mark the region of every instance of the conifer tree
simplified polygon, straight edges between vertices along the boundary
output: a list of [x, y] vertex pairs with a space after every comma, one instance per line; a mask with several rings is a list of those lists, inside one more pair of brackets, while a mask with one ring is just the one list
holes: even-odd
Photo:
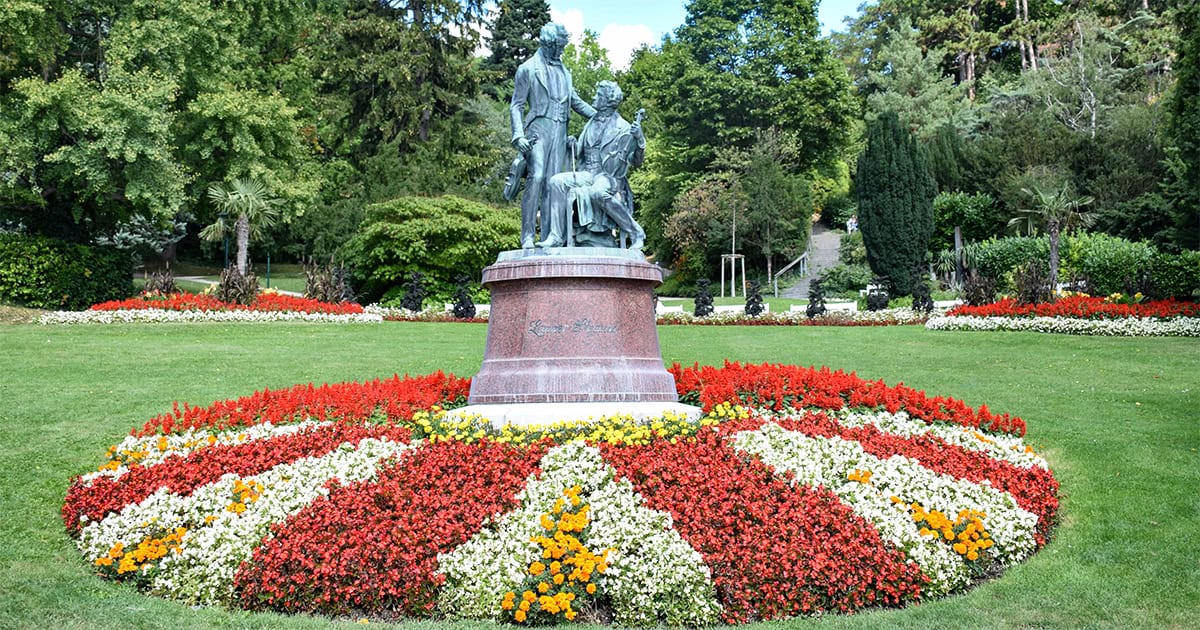
[[933, 226], [932, 201], [936, 194], [936, 184], [929, 173], [925, 152], [911, 133], [900, 125], [897, 115], [890, 111], [882, 114], [868, 126], [868, 146], [859, 159], [855, 186], [858, 203], [858, 216], [870, 267], [876, 274], [886, 277], [893, 297], [910, 295], [912, 286], [912, 270], [923, 264]]
[[540, 29], [551, 20], [549, 6], [546, 0], [501, 0], [498, 5], [496, 18], [491, 25], [491, 33], [488, 39], [489, 48], [491, 52], [486, 64], [488, 70], [495, 71], [502, 80], [512, 78], [520, 64], [531, 56], [538, 49]]
[[1170, 212], [1174, 224], [1173, 245], [1181, 249], [1200, 249], [1200, 5], [1185, 3], [1177, 10], [1176, 21], [1181, 35], [1175, 69], [1177, 79], [1170, 105], [1170, 132], [1175, 145], [1168, 153], [1169, 176], [1163, 190], [1171, 205]]

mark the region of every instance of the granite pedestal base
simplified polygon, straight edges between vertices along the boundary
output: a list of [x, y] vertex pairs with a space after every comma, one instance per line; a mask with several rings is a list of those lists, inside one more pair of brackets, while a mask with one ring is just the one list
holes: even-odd
[[645, 262], [639, 252], [617, 249], [581, 248], [506, 251], [483, 274], [483, 284], [492, 292], [487, 339], [481, 371], [472, 379], [469, 401], [471, 406], [560, 403], [604, 403], [607, 410], [610, 403], [677, 403], [675, 379], [664, 369], [655, 324], [653, 289], [663, 280], [660, 268]]

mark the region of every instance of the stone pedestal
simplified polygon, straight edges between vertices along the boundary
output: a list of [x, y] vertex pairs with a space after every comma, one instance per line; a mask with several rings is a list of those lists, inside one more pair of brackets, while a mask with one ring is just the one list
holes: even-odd
[[483, 271], [483, 283], [492, 294], [484, 359], [479, 373], [472, 379], [469, 401], [470, 406], [534, 403], [678, 403], [674, 378], [664, 369], [656, 329], [653, 289], [662, 281], [661, 269], [644, 261], [640, 253], [619, 249], [583, 248], [553, 248], [545, 250], [521, 250], [502, 253], [497, 262]]

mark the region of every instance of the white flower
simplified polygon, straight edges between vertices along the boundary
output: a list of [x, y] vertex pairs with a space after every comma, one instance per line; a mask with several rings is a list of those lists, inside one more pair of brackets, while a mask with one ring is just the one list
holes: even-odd
[[932, 317], [926, 323], [926, 328], [931, 330], [1004, 331], [1027, 331], [1065, 334], [1107, 336], [1167, 336], [1200, 337], [1200, 318], [1190, 317], [1177, 317], [1166, 319], [1145, 318], [1101, 319], [1084, 319], [1061, 317], [990, 317], [955, 316], [951, 317]]

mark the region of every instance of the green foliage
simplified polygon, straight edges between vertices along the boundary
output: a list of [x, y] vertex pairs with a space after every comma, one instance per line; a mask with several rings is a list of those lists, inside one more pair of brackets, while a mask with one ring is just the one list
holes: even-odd
[[549, 4], [545, 0], [502, 0], [498, 3], [495, 20], [491, 22], [488, 43], [490, 54], [484, 67], [501, 81], [506, 79], [511, 80], [520, 64], [530, 57], [537, 49], [540, 29], [551, 20]]
[[0, 299], [33, 308], [69, 310], [84, 310], [95, 303], [129, 297], [133, 292], [132, 274], [133, 268], [132, 259], [125, 253], [111, 249], [68, 243], [42, 236], [30, 236], [13, 233], [0, 233]]
[[827, 227], [834, 229], [846, 229], [847, 221], [857, 215], [857, 207], [853, 196], [846, 192], [841, 192], [826, 197], [819, 221]]
[[866, 249], [863, 239], [862, 232], [859, 230], [854, 232], [844, 234], [840, 237], [839, 254], [839, 262], [849, 265], [867, 265], [867, 256]]
[[494, 262], [499, 252], [519, 248], [520, 219], [516, 208], [498, 208], [452, 196], [434, 198], [404, 197], [370, 206], [359, 232], [345, 247], [346, 264], [353, 269], [364, 303], [375, 301], [386, 292], [401, 285], [414, 272], [424, 273], [432, 295], [445, 297], [451, 294], [455, 278], [464, 273], [478, 278], [484, 267]]
[[313, 12], [302, 4], [259, 0], [216, 4], [189, 0], [168, 5], [151, 0], [125, 2], [54, 2], [35, 10], [23, 3], [0, 10], [0, 22], [29, 29], [13, 42], [12, 63], [0, 62], [0, 83], [5, 84], [0, 130], [0, 189], [0, 215], [23, 222], [30, 230], [85, 241], [139, 216], [157, 224], [200, 202], [206, 182], [247, 175], [264, 180], [289, 202], [288, 214], [299, 213], [318, 185], [308, 170], [314, 145], [306, 141], [300, 113], [310, 94], [303, 79], [306, 57], [296, 54]]
[[1007, 237], [990, 239], [973, 246], [972, 266], [980, 275], [996, 284], [999, 290], [1011, 290], [1011, 278], [1007, 278], [1015, 269], [1035, 261], [1045, 265], [1049, 258], [1049, 239], [1044, 237]]
[[1153, 296], [1159, 298], [1174, 298], [1184, 300], [1200, 300], [1200, 251], [1185, 251], [1174, 254], [1159, 252], [1151, 260], [1150, 283]]
[[887, 278], [893, 296], [909, 295], [913, 270], [923, 265], [933, 227], [932, 201], [936, 193], [936, 185], [928, 170], [925, 152], [908, 130], [902, 128], [895, 113], [885, 112], [869, 125], [868, 147], [859, 159], [856, 184], [860, 226], [867, 251], [868, 262], [876, 273]]
[[1132, 294], [1141, 290], [1150, 274], [1152, 261], [1156, 253], [1155, 247], [1145, 243], [1133, 242], [1103, 234], [1092, 234], [1084, 233], [1068, 238], [1064, 250], [1062, 275], [1069, 279], [1080, 278], [1085, 281], [1086, 291], [1093, 295], [1105, 296], [1118, 292]]
[[954, 227], [961, 227], [963, 242], [978, 242], [1001, 234], [1005, 226], [1004, 220], [998, 211], [995, 200], [986, 193], [943, 192], [933, 199], [934, 223], [935, 227], [930, 243], [930, 250], [937, 251], [954, 248]]
[[865, 264], [846, 264], [842, 263], [826, 269], [822, 273], [820, 277], [821, 285], [826, 295], [832, 295], [841, 296], [850, 292], [857, 297], [857, 291], [864, 289], [872, 282], [874, 275], [870, 268]]
[[727, 176], [713, 176], [701, 179], [676, 198], [672, 213], [663, 227], [665, 237], [673, 243], [678, 256], [674, 261], [676, 266], [675, 283], [686, 284], [700, 278], [710, 276], [713, 269], [719, 267], [721, 254], [729, 252], [733, 215], [745, 215], [749, 201], [740, 183]]
[[887, 60], [887, 65], [877, 71], [870, 72], [866, 78], [868, 121], [885, 111], [895, 112], [903, 125], [923, 140], [934, 137], [943, 126], [952, 130], [969, 128], [973, 121], [974, 111], [967, 97], [966, 84], [957, 84], [952, 77], [943, 74], [939, 64], [939, 55], [933, 51], [924, 55], [918, 41], [918, 33], [906, 18], [902, 18], [900, 23], [879, 51], [880, 58]]
[[257, 276], [249, 267], [244, 273], [233, 267], [223, 268], [215, 293], [215, 297], [223, 302], [246, 305], [252, 304], [258, 295], [259, 287]]
[[1170, 156], [1169, 178], [1164, 187], [1164, 193], [1170, 203], [1170, 214], [1172, 221], [1171, 237], [1172, 247], [1179, 249], [1200, 249], [1200, 101], [1197, 97], [1200, 92], [1200, 4], [1182, 2], [1176, 13], [1176, 24], [1181, 35], [1175, 69], [1177, 80], [1170, 102], [1169, 132], [1175, 145]]
[[[594, 97], [597, 85], [604, 80], [615, 81], [616, 77], [606, 50], [599, 43], [597, 33], [587, 28], [582, 35], [580, 44], [570, 43], [565, 47], [562, 56], [562, 63], [571, 72], [573, 86], [582, 99], [590, 103]], [[569, 121], [569, 134], [578, 136], [584, 124], [582, 117], [572, 116]], [[633, 120], [632, 111], [627, 107], [623, 107], [626, 111], [626, 119]]]

